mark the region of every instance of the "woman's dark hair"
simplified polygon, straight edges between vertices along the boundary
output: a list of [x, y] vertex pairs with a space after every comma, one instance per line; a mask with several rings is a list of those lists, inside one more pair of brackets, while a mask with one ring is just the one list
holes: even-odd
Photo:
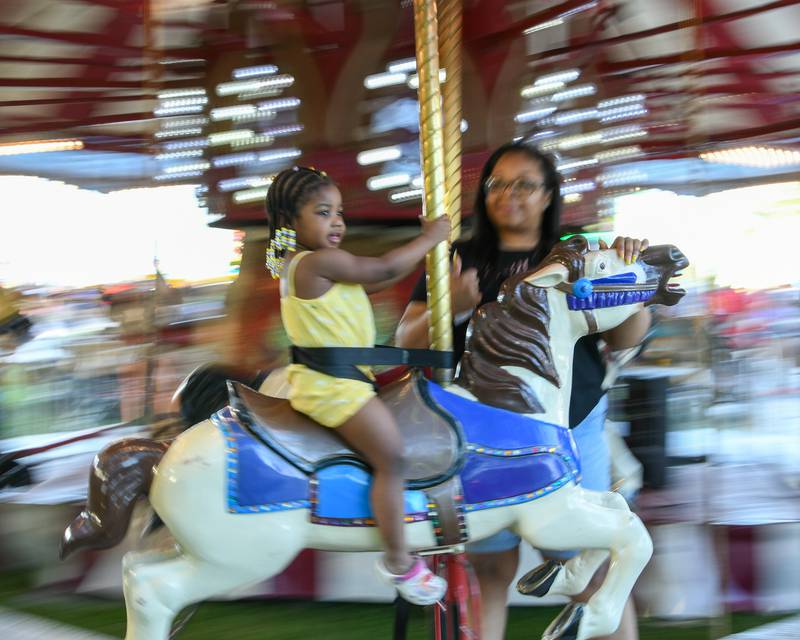
[[334, 185], [334, 181], [324, 172], [308, 167], [297, 166], [282, 171], [275, 177], [268, 190], [266, 198], [266, 210], [269, 221], [270, 240], [274, 237], [278, 229], [285, 227], [292, 227], [300, 209], [316, 191], [323, 187]]
[[508, 154], [521, 154], [538, 163], [543, 175], [545, 188], [551, 195], [550, 202], [543, 212], [540, 240], [534, 252], [536, 258], [531, 264], [537, 262], [546, 255], [558, 241], [559, 237], [561, 212], [562, 206], [560, 188], [560, 179], [553, 158], [532, 145], [521, 141], [504, 144], [493, 152], [484, 165], [480, 177], [474, 208], [475, 217], [472, 236], [467, 242], [467, 249], [480, 257], [480, 262], [486, 264], [494, 262], [499, 251], [499, 236], [489, 217], [486, 205], [486, 181], [491, 175], [499, 159]]

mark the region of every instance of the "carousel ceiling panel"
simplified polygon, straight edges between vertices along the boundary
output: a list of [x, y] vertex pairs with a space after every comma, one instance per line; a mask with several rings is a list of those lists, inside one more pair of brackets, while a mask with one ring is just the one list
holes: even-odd
[[4, 0], [3, 5], [3, 22], [7, 25], [16, 25], [27, 30], [36, 31], [57, 31], [72, 32], [78, 34], [88, 32], [96, 32], [117, 13], [114, 7], [106, 7], [95, 4], [67, 0], [59, 2], [52, 2], [48, 0]]
[[[730, 23], [729, 28], [735, 38], [746, 44], [754, 44], [765, 40], [764, 34], [768, 34], [768, 39], [771, 44], [779, 44], [797, 41], [797, 26], [800, 22], [800, 7], [788, 5], [763, 13], [752, 15]], [[763, 2], [754, 2], [750, 0], [727, 0], [723, 2], [716, 0], [709, 4], [716, 10], [727, 12], [761, 7], [771, 3]]]
[[[797, 74], [798, 69], [800, 69], [800, 52], [794, 53], [787, 53], [779, 57], [765, 60], [763, 64], [766, 71], [788, 71]], [[797, 81], [799, 75], [794, 75], [794, 80]]]

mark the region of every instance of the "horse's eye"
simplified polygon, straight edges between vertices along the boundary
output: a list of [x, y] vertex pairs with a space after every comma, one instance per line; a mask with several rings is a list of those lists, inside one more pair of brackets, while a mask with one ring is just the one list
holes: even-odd
[[598, 266], [599, 270], [605, 270], [606, 266], [607, 265], [603, 262], [600, 262]]

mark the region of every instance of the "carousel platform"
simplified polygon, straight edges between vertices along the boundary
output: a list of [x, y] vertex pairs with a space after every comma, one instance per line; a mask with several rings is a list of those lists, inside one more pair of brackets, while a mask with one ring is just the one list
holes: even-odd
[[727, 636], [724, 640], [795, 640], [800, 637], [800, 615], [785, 619], [750, 629], [742, 632]]
[[38, 617], [0, 608], [0, 637], [18, 640], [111, 640], [110, 636], [102, 635], [66, 625], [61, 624]]

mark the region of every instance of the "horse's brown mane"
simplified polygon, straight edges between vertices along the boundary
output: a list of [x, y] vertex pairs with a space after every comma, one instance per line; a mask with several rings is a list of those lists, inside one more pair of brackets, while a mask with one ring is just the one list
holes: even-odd
[[482, 306], [473, 316], [467, 334], [467, 339], [456, 382], [463, 388], [469, 391], [483, 403], [522, 413], [543, 413], [544, 409], [532, 389], [522, 380], [504, 370], [502, 366], [516, 366], [524, 368], [560, 387], [561, 383], [552, 358], [549, 329], [550, 314], [546, 289], [524, 282], [527, 277], [547, 264], [561, 263], [569, 270], [571, 281], [583, 276], [584, 258], [589, 246], [583, 237], [576, 236], [556, 245], [539, 266], [524, 273], [513, 275], [504, 282], [497, 301]]

